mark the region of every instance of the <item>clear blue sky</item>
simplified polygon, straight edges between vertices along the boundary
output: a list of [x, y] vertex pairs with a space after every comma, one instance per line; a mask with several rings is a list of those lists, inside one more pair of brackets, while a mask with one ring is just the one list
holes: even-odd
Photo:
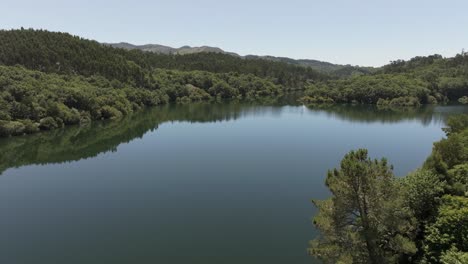
[[54, 31], [62, 31], [103, 42], [128, 42], [138, 44], [156, 43], [177, 47], [185, 45], [197, 46], [206, 45], [215, 46], [244, 55], [249, 54], [284, 56], [295, 58], [317, 59], [336, 63], [347, 64], [380, 66], [396, 59], [407, 59], [418, 55], [441, 54], [445, 56], [453, 56], [464, 48], [468, 49], [468, 0], [353, 0], [320, 0], [257, 1], [251, 0], [195, 0], [191, 1], [173, 0], [142, 0], [138, 1], [118, 0], [84, 0], [80, 1], [50, 0], [1, 0], [0, 27], [6, 29], [24, 27], [42, 28]]

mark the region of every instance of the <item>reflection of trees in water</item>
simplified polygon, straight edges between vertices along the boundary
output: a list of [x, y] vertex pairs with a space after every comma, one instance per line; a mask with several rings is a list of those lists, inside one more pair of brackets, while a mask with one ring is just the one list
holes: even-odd
[[382, 108], [372, 105], [318, 105], [316, 106], [308, 106], [309, 111], [324, 113], [329, 117], [347, 121], [369, 123], [393, 123], [405, 121], [420, 121], [425, 126], [426, 126], [432, 123], [444, 123], [447, 117], [455, 113], [467, 113], [467, 107], [447, 106], [427, 106], [416, 108]]
[[[136, 138], [141, 138], [146, 132], [156, 130], [159, 124], [170, 121], [205, 122], [212, 122], [234, 120], [243, 116], [258, 112], [262, 108], [255, 102], [246, 103], [230, 102], [228, 103], [205, 103], [181, 105], [167, 105], [160, 107], [156, 107], [125, 117], [118, 121], [112, 121], [94, 122], [86, 126], [72, 126], [61, 129], [29, 135], [0, 139], [0, 173], [9, 168], [32, 164], [42, 164], [67, 162], [92, 157], [104, 152], [115, 151], [118, 145], [131, 141]], [[268, 110], [262, 110], [266, 114]]]
[[[63, 129], [31, 135], [0, 139], [0, 173], [9, 168], [33, 164], [42, 164], [68, 162], [96, 156], [101, 153], [115, 150], [120, 144], [129, 142], [136, 138], [141, 138], [146, 132], [156, 130], [159, 124], [170, 121], [197, 122], [219, 122], [233, 120], [248, 116], [280, 115], [284, 110], [283, 105], [298, 105], [294, 97], [289, 98], [271, 98], [260, 101], [240, 102], [236, 101], [213, 103], [193, 103], [185, 105], [167, 105], [146, 110], [126, 117], [118, 121], [95, 122], [87, 126], [74, 126]], [[330, 107], [309, 108], [309, 110], [318, 113], [324, 113], [331, 117], [356, 122], [375, 122], [390, 123], [405, 120], [420, 120], [424, 125], [433, 122], [441, 122], [450, 112], [464, 112], [466, 108], [445, 110], [445, 108], [433, 107], [400, 110], [390, 109], [379, 109], [368, 106], [328, 106]]]

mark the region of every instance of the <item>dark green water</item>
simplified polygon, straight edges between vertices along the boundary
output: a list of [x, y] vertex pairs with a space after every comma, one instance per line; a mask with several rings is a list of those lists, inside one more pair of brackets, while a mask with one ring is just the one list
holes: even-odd
[[441, 129], [447, 116], [459, 112], [468, 112], [465, 106], [439, 106], [407, 111], [382, 111], [372, 107], [338, 106], [322, 109], [314, 109], [272, 101], [268, 103], [220, 103], [164, 106], [131, 116], [119, 122], [95, 123], [86, 127], [75, 127], [34, 135], [0, 140], [0, 264], [119, 263], [314, 263], [306, 254], [307, 242], [316, 235], [310, 219], [316, 213], [309, 199], [328, 197], [324, 183], [326, 171], [338, 165], [343, 155], [353, 148], [368, 148], [372, 157], [387, 157], [395, 167], [395, 174], [402, 175], [419, 167], [431, 151], [432, 143], [444, 136]]

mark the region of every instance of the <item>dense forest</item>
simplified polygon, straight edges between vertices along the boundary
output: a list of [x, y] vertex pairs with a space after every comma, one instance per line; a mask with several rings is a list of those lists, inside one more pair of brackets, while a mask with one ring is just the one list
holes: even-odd
[[392, 171], [393, 167], [385, 160], [370, 160], [366, 149], [349, 152], [344, 158], [339, 168], [328, 172], [326, 183], [332, 194], [330, 199], [314, 202], [320, 212], [314, 219], [314, 224], [321, 232], [321, 236], [311, 242], [310, 253], [328, 263], [368, 263], [373, 264], [396, 263], [438, 263], [449, 264], [468, 263], [468, 115], [460, 115], [449, 119], [445, 130], [447, 138], [435, 143], [432, 153], [421, 168], [402, 178], [396, 178]]
[[303, 101], [310, 104], [325, 103], [353, 103], [404, 106], [417, 106], [421, 104], [434, 104], [461, 99], [468, 94], [468, 53], [463, 52], [452, 58], [444, 58], [439, 55], [435, 55], [424, 57], [416, 57], [408, 61], [397, 60], [371, 74], [336, 80], [330, 80], [309, 84]]
[[110, 80], [115, 80], [147, 88], [152, 88], [150, 72], [154, 69], [159, 68], [189, 71], [206, 71], [216, 73], [228, 73], [235, 72], [241, 74], [252, 74], [258, 77], [264, 78], [284, 87], [294, 89], [302, 87], [307, 81], [324, 79], [328, 77], [310, 68], [291, 65], [283, 62], [274, 62], [261, 59], [244, 59], [226, 54], [212, 53], [202, 53], [183, 55], [170, 55], [147, 52], [114, 48], [101, 44], [95, 41], [87, 40], [71, 34], [27, 29], [29, 30], [20, 30], [0, 31], [0, 64], [12, 66], [19, 64], [31, 69], [50, 73], [71, 74], [77, 74], [87, 76], [100, 75]]
[[414, 106], [458, 100], [462, 103], [468, 103], [468, 56], [465, 52], [447, 60], [438, 55], [426, 57], [417, 57], [409, 61], [396, 61], [379, 69], [365, 70], [344, 67], [341, 74], [325, 74], [303, 65], [296, 65], [280, 60], [276, 61], [257, 57], [246, 58], [218, 53], [197, 53], [184, 55], [164, 54], [115, 48], [65, 33], [28, 29], [14, 30], [0, 30], [0, 136], [18, 135], [56, 128], [64, 125], [84, 123], [96, 119], [115, 119], [144, 107], [173, 102], [184, 102], [236, 98], [247, 99], [276, 96], [292, 90], [306, 90], [302, 101], [307, 104], [342, 103], [377, 104], [381, 106]]
[[132, 86], [114, 79], [110, 81], [102, 76], [92, 76], [48, 74], [19, 67], [0, 66], [0, 136], [18, 135], [57, 128], [66, 125], [86, 123], [96, 119], [116, 119], [133, 112], [146, 106], [154, 106], [172, 101], [187, 102], [208, 100], [214, 98], [242, 98], [252, 99], [264, 96], [274, 96], [282, 93], [281, 87], [269, 81], [250, 75], [244, 75], [236, 73], [226, 73], [218, 74], [198, 71], [186, 72], [158, 69], [151, 72], [153, 89]]
[[204, 53], [189, 55], [164, 55], [132, 50], [117, 49], [64, 33], [58, 33], [39, 30], [27, 30], [0, 31], [0, 69], [0, 136], [18, 135], [57, 128], [64, 125], [84, 123], [94, 119], [115, 119], [146, 106], [152, 106], [173, 101], [184, 102], [229, 98], [249, 99], [270, 96], [278, 96], [286, 90], [304, 86], [306, 82], [325, 78], [325, 76], [310, 69], [279, 62], [271, 62], [259, 59], [243, 59], [224, 54]]
[[305, 59], [301, 59], [297, 60], [285, 57], [263, 56], [248, 55], [247, 58], [260, 58], [273, 61], [278, 61], [285, 62], [289, 64], [302, 66], [311, 68], [320, 72], [328, 74], [332, 77], [346, 77], [360, 75], [366, 75], [375, 72], [378, 68], [347, 65], [332, 64], [332, 63], [315, 60]]

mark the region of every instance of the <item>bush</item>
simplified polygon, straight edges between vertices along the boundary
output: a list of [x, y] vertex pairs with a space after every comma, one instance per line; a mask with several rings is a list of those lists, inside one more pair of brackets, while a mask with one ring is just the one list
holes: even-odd
[[[280, 94], [282, 89], [280, 85], [274, 84], [272, 80], [263, 79], [253, 75], [233, 73], [217, 73], [193, 71], [189, 72], [173, 70], [159, 69], [152, 70], [143, 77], [149, 82], [147, 86], [139, 86], [133, 82], [127, 82], [119, 79], [112, 81], [102, 76], [96, 75], [86, 77], [73, 74], [68, 75], [48, 74], [17, 67], [0, 66], [0, 120], [9, 121], [31, 120], [37, 122], [49, 116], [54, 120], [46, 119], [39, 125], [41, 129], [51, 129], [65, 125], [87, 123], [93, 119], [116, 119], [133, 112], [146, 106], [152, 106], [166, 103], [170, 100], [175, 101], [187, 102], [209, 100], [213, 97], [226, 98], [243, 97], [250, 94], [254, 97]], [[34, 125], [28, 124], [27, 132], [37, 131]]]
[[436, 221], [428, 226], [426, 231], [425, 248], [427, 258], [432, 262], [437, 263], [441, 256], [449, 250], [453, 250], [468, 251], [468, 198], [464, 197], [446, 195], [442, 199], [442, 203], [438, 210]]
[[4, 120], [9, 121], [11, 120], [11, 118], [10, 114], [6, 111], [0, 110], [0, 120]]
[[468, 115], [456, 115], [458, 116], [453, 116], [448, 119], [447, 122], [447, 127], [443, 128], [443, 130], [449, 137], [451, 134], [458, 133], [468, 128]]
[[39, 131], [39, 124], [35, 123], [32, 121], [28, 119], [26, 120], [21, 120], [20, 122], [25, 126], [24, 133], [29, 134], [35, 133]]
[[201, 89], [190, 84], [186, 85], [186, 89], [187, 87], [189, 97], [191, 101], [199, 101], [208, 100], [212, 98], [205, 90]]
[[376, 104], [379, 106], [387, 106], [389, 105], [389, 101], [385, 99], [381, 98], [379, 98]]
[[420, 106], [420, 102], [418, 98], [414, 97], [399, 97], [391, 100], [389, 103], [392, 106], [416, 106], [414, 107]]
[[438, 103], [437, 99], [433, 96], [429, 95], [428, 97], [427, 95], [427, 103], [430, 104], [436, 104]]
[[20, 135], [24, 134], [25, 132], [25, 125], [18, 121], [0, 121], [0, 136]]
[[441, 259], [441, 263], [444, 264], [459, 264], [468, 263], [468, 252], [461, 252], [457, 250], [455, 249], [457, 248], [452, 248], [451, 250], [447, 251], [442, 255]]
[[43, 130], [50, 130], [55, 129], [59, 127], [59, 125], [54, 118], [50, 117], [47, 117], [40, 120], [39, 128]]
[[468, 104], [468, 96], [464, 96], [460, 98], [459, 97], [458, 101], [463, 104]]
[[104, 119], [118, 119], [122, 117], [122, 113], [118, 110], [115, 108], [111, 106], [106, 106], [108, 105], [104, 106], [100, 109], [101, 117]]
[[406, 191], [405, 199], [408, 203], [408, 205], [412, 210], [414, 214], [419, 220], [426, 219], [434, 215], [440, 198], [444, 191], [444, 183], [440, 181], [439, 176], [430, 171], [420, 169], [410, 174], [402, 180]]
[[447, 172], [451, 183], [453, 187], [452, 193], [456, 195], [463, 195], [468, 196], [468, 164], [467, 163], [463, 164], [457, 165]]
[[306, 96], [301, 98], [301, 102], [305, 104], [333, 104], [334, 102], [334, 100], [333, 99], [328, 97], [314, 96]]
[[91, 118], [91, 114], [88, 112], [83, 111], [83, 112], [80, 113], [80, 118], [79, 123], [80, 125], [85, 124], [86, 124], [90, 123], [92, 119]]

